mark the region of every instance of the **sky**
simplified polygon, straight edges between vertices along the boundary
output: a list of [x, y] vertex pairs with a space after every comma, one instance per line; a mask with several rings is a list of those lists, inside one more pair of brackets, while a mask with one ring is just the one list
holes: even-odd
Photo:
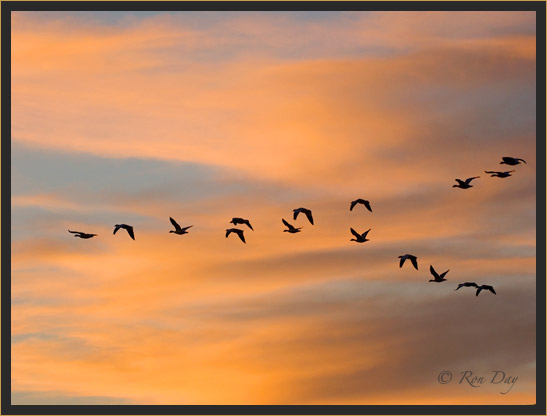
[[[524, 12], [12, 12], [12, 404], [535, 404], [536, 133], [535, 128], [535, 13]], [[243, 227], [247, 243], [225, 233], [233, 216], [249, 219], [255, 231]], [[477, 297], [472, 287], [453, 291], [462, 281], [493, 285], [497, 295], [484, 291]], [[292, 210], [301, 206], [313, 210], [314, 226], [301, 216], [293, 221]], [[171, 235], [170, 215], [183, 226], [192, 225], [187, 235]], [[365, 244], [351, 243], [350, 227], [370, 233]], [[480, 176], [469, 190], [453, 188], [455, 179]], [[398, 256], [409, 253], [418, 256], [418, 272], [408, 262], [400, 269]], [[439, 272], [450, 270], [444, 283], [429, 282], [431, 264]], [[122, 230], [112, 235], [115, 223], [134, 225], [135, 242]], [[505, 155], [524, 159], [527, 163], [512, 167], [498, 164]], [[484, 170], [516, 170], [506, 179], [489, 177]], [[283, 233], [282, 217], [303, 230], [298, 234]], [[501, 371], [515, 383], [492, 383], [493, 371]], [[351, 200], [369, 199], [373, 213], [360, 205], [349, 211]], [[67, 229], [99, 234], [90, 240], [75, 238]], [[473, 388], [463, 376], [471, 373], [487, 381]], [[442, 371], [453, 373], [451, 383], [438, 383]]]

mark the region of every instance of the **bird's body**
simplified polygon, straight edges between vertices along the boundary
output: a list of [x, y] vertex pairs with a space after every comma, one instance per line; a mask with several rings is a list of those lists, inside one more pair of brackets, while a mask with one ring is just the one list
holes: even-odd
[[510, 174], [513, 172], [515, 172], [515, 170], [510, 170], [512, 171], [506, 171], [502, 172], [498, 171], [485, 171], [485, 173], [490, 174], [491, 174], [491, 177], [494, 177], [505, 178], [513, 175]]
[[355, 206], [355, 205], [359, 204], [363, 204], [371, 213], [372, 211], [371, 206], [369, 201], [360, 198], [351, 202], [350, 209], [351, 212]]
[[453, 185], [453, 187], [455, 187], [463, 189], [467, 189], [474, 186], [470, 185], [470, 182], [474, 179], [481, 178], [477, 176], [478, 177], [474, 177], [468, 178], [464, 181], [463, 181], [459, 179], [455, 179], [458, 183], [457, 185]]
[[125, 229], [128, 233], [130, 237], [134, 240], [135, 240], [134, 231], [132, 226], [125, 224], [116, 224], [113, 233], [114, 234], [121, 228]]
[[430, 267], [430, 271], [431, 273], [434, 277], [434, 279], [428, 281], [431, 282], [440, 282], [445, 281], [448, 280], [443, 277], [450, 271], [448, 270], [439, 275], [435, 270], [431, 264]]
[[482, 285], [477, 287], [476, 295], [477, 297], [482, 290], [487, 290], [491, 291], [495, 296], [496, 294], [496, 293], [493, 287], [489, 285]]
[[187, 230], [193, 226], [193, 225], [185, 227], [180, 227], [180, 225], [171, 217], [170, 216], [170, 221], [175, 228], [175, 230], [172, 230], [168, 232], [170, 233], [174, 233], [178, 235], [182, 235], [188, 233], [188, 231]]
[[522, 161], [525, 165], [526, 163], [523, 159], [510, 157], [502, 157], [502, 162], [499, 163], [502, 164], [508, 164], [506, 165], [514, 166], [520, 164]]
[[235, 228], [231, 228], [226, 230], [226, 238], [232, 233], [233, 233], [237, 234], [243, 243], [246, 243], [243, 232], [243, 230], [237, 229]]
[[84, 239], [88, 239], [98, 235], [97, 234], [93, 234], [81, 232], [68, 230], [71, 233], [75, 234], [74, 237], [78, 237]]
[[250, 229], [254, 231], [254, 230], [249, 221], [249, 220], [241, 218], [237, 218], [235, 217], [229, 222], [235, 225], [239, 224], [243, 224], [247, 225]]
[[297, 209], [293, 209], [293, 219], [296, 220], [298, 215], [298, 214], [303, 213], [306, 215], [310, 223], [313, 225], [314, 223], [311, 210], [304, 208], [299, 208]]
[[398, 256], [401, 260], [400, 261], [400, 267], [401, 269], [403, 265], [406, 260], [409, 259], [412, 263], [415, 269], [418, 270], [417, 257], [413, 255], [409, 254], [404, 254], [406, 255]]
[[361, 234], [360, 234], [357, 232], [352, 228], [350, 228], [351, 233], [357, 238], [349, 240], [351, 241], [355, 241], [358, 243], [363, 243], [370, 240], [366, 238], [368, 236], [367, 235], [371, 229], [368, 230]]
[[462, 283], [458, 284], [458, 287], [454, 290], [457, 290], [461, 288], [462, 287], [473, 287], [478, 288], [478, 285], [476, 283], [472, 282], [464, 282], [466, 283]]
[[297, 228], [287, 222], [286, 220], [282, 219], [283, 224], [288, 228], [287, 230], [283, 230], [284, 232], [295, 233], [301, 232], [301, 229], [302, 227]]

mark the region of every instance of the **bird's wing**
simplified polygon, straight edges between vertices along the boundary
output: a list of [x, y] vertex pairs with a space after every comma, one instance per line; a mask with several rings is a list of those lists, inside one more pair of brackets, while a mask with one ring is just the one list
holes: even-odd
[[502, 157], [502, 159], [505, 163], [506, 162], [514, 160], [512, 157]]
[[400, 260], [400, 267], [401, 269], [406, 259], [406, 257], [404, 256], [399, 256]]
[[459, 179], [455, 179], [458, 183], [460, 185], [464, 185], [465, 183], [465, 182]]
[[494, 174], [499, 173], [501, 172], [493, 171], [485, 171], [485, 173], [490, 174]]
[[366, 238], [368, 234], [371, 230], [370, 228], [369, 230], [365, 231], [362, 235], [363, 238]]
[[368, 201], [364, 201], [364, 204], [367, 209], [371, 212], [372, 212], [371, 206], [369, 201], [367, 200]]
[[293, 212], [293, 219], [296, 220], [299, 213], [300, 213], [300, 209], [294, 209]]
[[518, 158], [515, 160], [520, 161], [521, 161], [526, 164], [526, 162], [522, 159]]
[[444, 276], [450, 271], [448, 270], [444, 272], [440, 275], [440, 278], [444, 278]]
[[308, 219], [313, 226], [314, 224], [313, 218], [312, 216], [312, 212], [310, 210], [306, 210], [305, 213]]
[[430, 271], [432, 275], [433, 275], [436, 280], [439, 279], [439, 276], [431, 264], [430, 267]]
[[127, 227], [123, 227], [125, 228], [132, 239], [135, 240], [134, 231], [132, 226], [125, 226]]
[[226, 232], [226, 239], [232, 231], [231, 229], [227, 229]]
[[477, 178], [480, 178], [478, 177], [470, 177], [472, 178], [467, 178], [465, 182], [465, 184], [468, 184], [473, 180]]
[[194, 226], [192, 225], [190, 226], [184, 227], [180, 230], [184, 231], [188, 230], [190, 228]]
[[454, 290], [457, 290], [464, 286], [464, 284], [458, 284], [458, 287]]
[[358, 202], [357, 200], [353, 201], [352, 200], [350, 207], [350, 211], [352, 211], [355, 206]]
[[418, 270], [417, 258], [413, 256], [414, 257], [410, 257], [410, 259], [412, 263], [416, 270]]
[[121, 225], [116, 225], [114, 230], [113, 233], [113, 234], [117, 234], [116, 233], [121, 227]]
[[289, 230], [293, 230], [295, 227], [288, 223], [286, 220], [282, 219], [283, 224], [289, 228]]
[[253, 225], [251, 225], [249, 220], [246, 220], [245, 223], [250, 229], [254, 231], [253, 227], [251, 226]]
[[246, 243], [243, 232], [243, 230], [238, 230], [237, 235], [238, 233], [239, 238], [241, 239], [243, 243]]
[[175, 227], [176, 231], [180, 231], [181, 229], [180, 225], [171, 217], [169, 217], [170, 221], [174, 227]]
[[491, 286], [489, 286], [485, 289], [490, 290], [493, 294], [497, 294], [496, 293], [493, 287]]
[[70, 233], [79, 234], [81, 234], [81, 232], [68, 230]]
[[358, 239], [361, 238], [361, 235], [358, 233], [352, 228], [350, 228], [351, 233]]
[[476, 295], [477, 297], [483, 288], [480, 286], [477, 287]]

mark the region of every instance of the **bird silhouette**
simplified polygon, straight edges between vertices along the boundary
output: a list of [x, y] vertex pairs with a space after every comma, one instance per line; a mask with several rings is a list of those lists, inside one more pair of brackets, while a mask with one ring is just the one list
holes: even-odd
[[440, 275], [436, 272], [432, 265], [430, 265], [430, 271], [431, 273], [434, 277], [434, 279], [428, 281], [431, 282], [440, 282], [448, 280], [443, 277], [450, 271], [448, 270], [444, 272]]
[[367, 235], [371, 229], [368, 230], [361, 234], [360, 234], [357, 232], [352, 228], [350, 228], [351, 233], [357, 238], [349, 240], [351, 241], [355, 241], [358, 243], [363, 243], [370, 240], [366, 238], [368, 236]]
[[371, 205], [370, 207], [370, 202], [367, 200], [365, 200], [360, 198], [351, 202], [350, 209], [351, 212], [355, 206], [355, 205], [359, 204], [363, 204], [370, 212], [372, 212]]
[[254, 230], [249, 221], [250, 220], [248, 220], [241, 218], [237, 218], [235, 217], [229, 222], [235, 225], [239, 224], [243, 224], [247, 225], [250, 229], [254, 231]]
[[523, 159], [510, 157], [502, 157], [502, 162], [499, 163], [501, 164], [505, 164], [513, 166], [520, 164], [522, 162], [526, 164], [526, 163]]
[[404, 254], [406, 255], [398, 256], [401, 260], [400, 261], [400, 267], [401, 269], [403, 265], [406, 260], [409, 259], [412, 263], [415, 269], [418, 270], [417, 257], [413, 255], [409, 254]]
[[231, 228], [226, 230], [226, 238], [232, 233], [234, 233], [238, 235], [242, 242], [246, 244], [246, 243], [243, 232], [245, 231], [239, 229], [233, 228]]
[[455, 290], [455, 291], [461, 288], [462, 287], [473, 287], [477, 288], [478, 287], [476, 283], [472, 282], [464, 282], [466, 283], [462, 283], [458, 284], [458, 286]]
[[74, 237], [78, 237], [84, 239], [88, 239], [98, 235], [96, 234], [85, 233], [83, 232], [67, 230], [71, 233], [75, 234]]
[[480, 178], [479, 176], [475, 177], [468, 178], [464, 181], [463, 181], [459, 179], [455, 179], [458, 183], [458, 185], [453, 185], [453, 187], [455, 187], [463, 189], [467, 189], [471, 187], [473, 187], [470, 183], [473, 179]]
[[134, 240], [135, 240], [134, 231], [132, 226], [125, 224], [116, 224], [113, 233], [114, 234], [121, 228], [125, 229], [128, 233], [130, 237]]
[[180, 226], [172, 217], [169, 217], [170, 221], [175, 228], [174, 232], [173, 230], [169, 231], [169, 233], [174, 233], [180, 235], [182, 235], [188, 233], [187, 230], [193, 226], [193, 225], [182, 228]]
[[282, 221], [285, 226], [289, 228], [287, 230], [283, 230], [284, 232], [295, 233], [301, 232], [301, 229], [302, 227], [297, 228], [290, 224], [285, 220], [282, 217]]
[[485, 171], [485, 173], [490, 174], [492, 174], [489, 176], [494, 177], [505, 178], [513, 175], [510, 174], [513, 172], [515, 172], [515, 170], [510, 170], [512, 171], [506, 171], [502, 172], [498, 171]]
[[496, 293], [493, 287], [489, 285], [480, 285], [482, 286], [477, 286], [476, 296], [478, 296], [482, 289], [483, 290], [487, 290], [491, 291], [495, 296], [496, 294]]
[[309, 221], [313, 226], [314, 224], [314, 223], [311, 210], [304, 208], [293, 209], [293, 219], [296, 220], [298, 215], [298, 214], [303, 213], [306, 215]]

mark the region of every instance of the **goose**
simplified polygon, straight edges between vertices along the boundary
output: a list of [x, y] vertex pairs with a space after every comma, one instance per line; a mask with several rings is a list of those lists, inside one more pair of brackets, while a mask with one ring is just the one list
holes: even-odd
[[485, 173], [490, 174], [491, 174], [491, 177], [494, 177], [505, 178], [513, 175], [510, 174], [513, 172], [515, 172], [515, 170], [510, 170], [512, 171], [506, 171], [502, 172], [496, 171], [485, 171]]
[[491, 291], [495, 296], [496, 294], [496, 293], [493, 287], [489, 285], [480, 285], [482, 286], [477, 286], [476, 296], [478, 296], [482, 289]]
[[239, 229], [233, 228], [231, 228], [226, 230], [226, 239], [230, 234], [231, 233], [235, 233], [238, 235], [242, 242], [246, 244], [246, 242], [243, 233], [244, 231]]
[[502, 162], [499, 163], [501, 164], [505, 164], [513, 166], [520, 164], [522, 162], [526, 164], [526, 163], [523, 159], [510, 157], [502, 157]]
[[440, 275], [436, 272], [432, 265], [430, 265], [430, 271], [431, 273], [434, 277], [434, 279], [428, 281], [431, 282], [440, 282], [448, 280], [443, 277], [450, 271], [448, 270], [444, 272]]
[[349, 241], [355, 241], [358, 243], [363, 243], [370, 240], [366, 238], [367, 236], [367, 235], [371, 229], [368, 230], [361, 234], [360, 234], [357, 232], [352, 228], [350, 228], [351, 233], [356, 237], [356, 239], [352, 239]]
[[457, 187], [463, 189], [467, 189], [471, 187], [473, 187], [470, 183], [473, 179], [480, 178], [479, 176], [475, 177], [468, 178], [464, 181], [463, 181], [459, 179], [455, 179], [458, 183], [458, 185], [453, 185], [453, 187]]
[[355, 206], [355, 205], [359, 204], [359, 203], [364, 205], [370, 212], [372, 212], [371, 205], [370, 207], [370, 202], [367, 200], [365, 200], [360, 198], [351, 202], [350, 209], [351, 212]]
[[241, 218], [235, 218], [235, 217], [229, 222], [235, 225], [239, 224], [243, 224], [247, 225], [250, 229], [254, 231], [254, 230], [249, 221], [250, 220], [248, 220]]
[[282, 217], [282, 221], [284, 225], [288, 227], [288, 229], [287, 230], [283, 230], [284, 232], [295, 233], [301, 232], [301, 229], [302, 227], [297, 228], [290, 224], [285, 220]]
[[403, 265], [406, 260], [409, 259], [412, 263], [415, 269], [418, 270], [417, 257], [413, 255], [409, 254], [404, 254], [406, 255], [398, 256], [401, 260], [400, 261], [400, 267], [401, 269]]
[[82, 232], [67, 230], [71, 233], [75, 234], [74, 237], [78, 237], [84, 239], [88, 239], [98, 235], [96, 234], [91, 234]]
[[476, 283], [472, 282], [464, 282], [466, 283], [462, 283], [458, 284], [458, 286], [455, 290], [455, 291], [461, 288], [462, 287], [473, 287], [477, 288], [479, 286]]
[[304, 208], [293, 209], [294, 214], [293, 215], [293, 219], [296, 220], [298, 215], [298, 214], [303, 213], [306, 215], [309, 221], [313, 226], [314, 224], [311, 210]]
[[113, 233], [114, 234], [121, 228], [125, 229], [128, 233], [130, 237], [134, 240], [135, 240], [133, 228], [132, 226], [125, 224], [116, 224]]
[[187, 230], [193, 226], [193, 225], [182, 228], [180, 226], [172, 217], [169, 217], [170, 221], [175, 228], [174, 232], [173, 230], [169, 231], [169, 233], [174, 233], [178, 235], [182, 235], [188, 233]]

